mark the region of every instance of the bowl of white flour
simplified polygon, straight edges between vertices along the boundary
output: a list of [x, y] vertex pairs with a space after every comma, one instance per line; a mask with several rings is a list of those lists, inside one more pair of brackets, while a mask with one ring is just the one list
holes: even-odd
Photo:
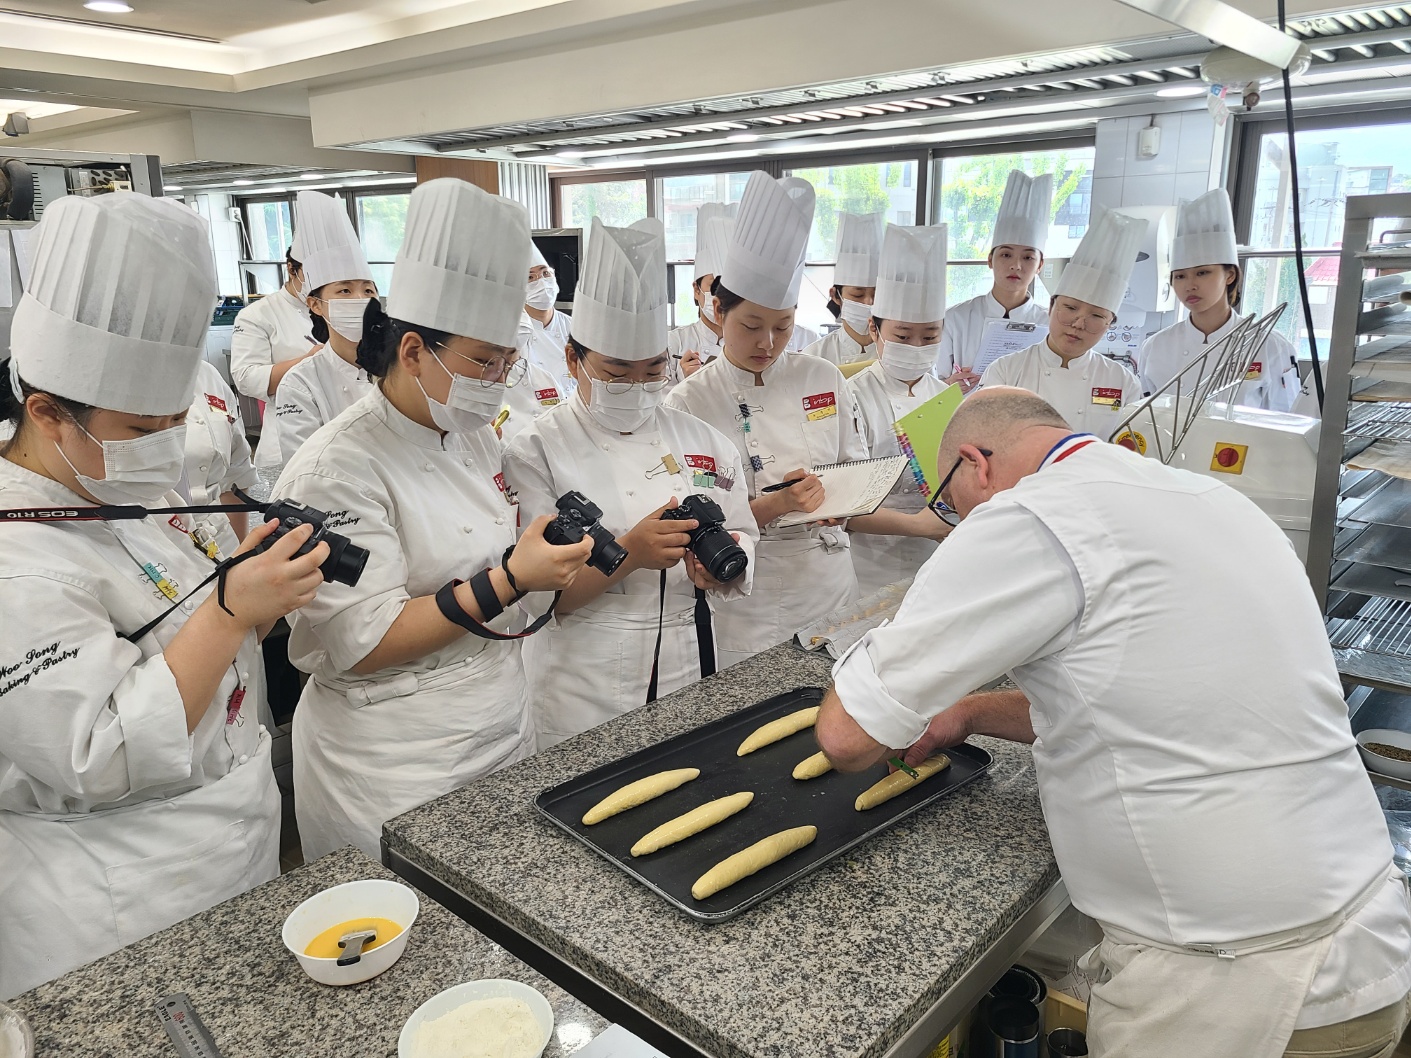
[[463, 983], [443, 991], [422, 1004], [405, 1023], [398, 1041], [398, 1058], [540, 1058], [552, 1035], [554, 1019], [548, 999], [531, 987], [515, 981], [494, 979]]

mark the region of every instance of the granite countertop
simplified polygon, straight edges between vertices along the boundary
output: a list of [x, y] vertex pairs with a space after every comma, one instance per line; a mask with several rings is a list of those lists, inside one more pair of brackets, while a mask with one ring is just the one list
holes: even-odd
[[422, 1002], [458, 982], [505, 977], [529, 984], [547, 996], [555, 1012], [555, 1032], [544, 1058], [565, 1058], [606, 1028], [606, 1021], [424, 895], [405, 953], [388, 971], [362, 984], [344, 987], [323, 986], [310, 980], [281, 942], [283, 920], [304, 899], [333, 885], [367, 877], [394, 878], [390, 872], [355, 849], [343, 849], [6, 1002], [31, 1021], [40, 1058], [170, 1058], [177, 1052], [155, 1014], [155, 1001], [170, 993], [185, 992], [226, 1058], [309, 1058], [322, 1053], [373, 1058], [395, 1058], [402, 1024]]
[[539, 816], [532, 802], [540, 791], [605, 763], [787, 690], [828, 684], [830, 660], [785, 644], [392, 820], [384, 827], [384, 843], [393, 851], [715, 1058], [874, 1058], [885, 1053], [1059, 878], [1042, 817], [1030, 748], [996, 740], [974, 739], [996, 757], [989, 775], [896, 825], [735, 919], [711, 926], [690, 919]]

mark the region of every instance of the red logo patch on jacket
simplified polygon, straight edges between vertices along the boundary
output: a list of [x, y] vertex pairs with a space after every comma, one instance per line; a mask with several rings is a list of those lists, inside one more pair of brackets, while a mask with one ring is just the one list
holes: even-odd
[[687, 465], [694, 469], [713, 474], [716, 473], [717, 467], [716, 461], [712, 456], [687, 454], [685, 458]]
[[803, 397], [803, 409], [807, 420], [816, 421], [835, 416], [837, 412], [835, 392], [827, 392]]
[[228, 409], [227, 404], [224, 399], [216, 395], [207, 393], [205, 396], [209, 407], [219, 410], [220, 412], [228, 414]]
[[553, 406], [558, 404], [561, 400], [558, 390], [552, 387], [535, 391], [535, 397], [542, 406]]
[[189, 531], [178, 515], [173, 515], [168, 519], [168, 524], [173, 528], [185, 534], [189, 535]]
[[1121, 407], [1122, 401], [1122, 388], [1094, 387], [1091, 392], [1091, 400], [1093, 404], [1109, 406], [1115, 409]]

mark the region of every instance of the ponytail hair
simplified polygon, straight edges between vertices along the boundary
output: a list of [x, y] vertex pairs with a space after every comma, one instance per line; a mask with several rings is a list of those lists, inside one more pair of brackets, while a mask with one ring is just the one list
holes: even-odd
[[364, 312], [362, 337], [357, 347], [356, 364], [370, 376], [380, 380], [385, 379], [396, 362], [402, 338], [409, 333], [416, 333], [428, 348], [444, 344], [453, 336], [448, 332], [434, 329], [395, 319], [387, 314], [379, 298], [375, 297], [369, 300]]

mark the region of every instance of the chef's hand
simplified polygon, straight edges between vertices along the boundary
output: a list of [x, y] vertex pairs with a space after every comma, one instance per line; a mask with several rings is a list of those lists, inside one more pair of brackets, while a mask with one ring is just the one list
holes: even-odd
[[[241, 626], [253, 629], [272, 622], [311, 602], [324, 579], [318, 567], [329, 557], [329, 545], [322, 541], [307, 554], [295, 557], [295, 553], [313, 534], [313, 525], [305, 523], [286, 533], [265, 551], [230, 568], [226, 575], [225, 598], [226, 607]], [[255, 550], [278, 529], [279, 522], [268, 521], [254, 528], [245, 538], [235, 555], [241, 555]], [[217, 593], [213, 592], [203, 605], [218, 606]]]
[[967, 394], [977, 386], [982, 376], [967, 368], [962, 367], [943, 380], [948, 384], [957, 384], [961, 386], [962, 392]]
[[691, 376], [707, 363], [714, 359], [714, 356], [706, 357], [698, 350], [690, 350], [682, 354], [681, 361], [681, 374], [683, 378]]
[[679, 505], [674, 495], [668, 502], [651, 513], [625, 534], [618, 542], [629, 552], [627, 562], [635, 569], [665, 570], [674, 566], [686, 556], [690, 541], [689, 532], [698, 527], [699, 523], [693, 519], [679, 521], [662, 520], [661, 516], [667, 510]]
[[[694, 553], [688, 550], [685, 557], [687, 575], [694, 585], [703, 590], [717, 590], [723, 588], [727, 582], [721, 582], [708, 573], [695, 557]], [[737, 544], [740, 539], [740, 534], [732, 532], [731, 537]], [[744, 574], [742, 569], [741, 574], [737, 574], [736, 579]]]
[[594, 542], [587, 534], [577, 544], [555, 545], [545, 541], [544, 530], [554, 516], [544, 515], [534, 520], [523, 532], [508, 561], [508, 568], [520, 589], [526, 592], [539, 591], [562, 591], [572, 584], [592, 553]]
[[934, 717], [921, 738], [905, 752], [903, 759], [908, 766], [915, 767], [923, 762], [937, 750], [956, 745], [964, 741], [973, 732], [969, 729], [968, 712], [957, 704]]

